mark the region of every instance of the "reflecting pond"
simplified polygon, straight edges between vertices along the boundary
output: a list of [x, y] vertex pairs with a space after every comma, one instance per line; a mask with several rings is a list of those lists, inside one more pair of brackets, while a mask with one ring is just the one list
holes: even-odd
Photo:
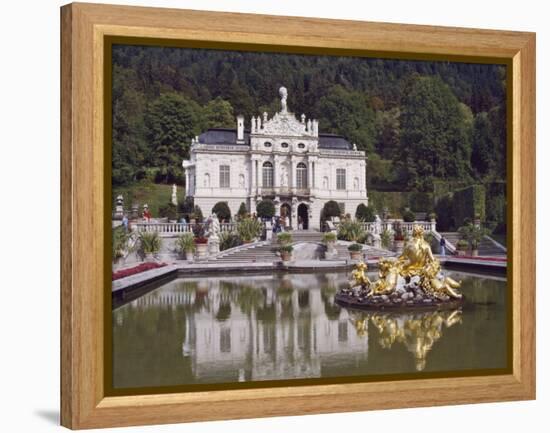
[[181, 278], [172, 281], [113, 311], [113, 387], [118, 388], [310, 378], [409, 373], [420, 371], [433, 372], [506, 367], [507, 338], [506, 333], [506, 280], [501, 277], [480, 276], [446, 271], [448, 275], [463, 282], [462, 290], [468, 301], [460, 310], [439, 312], [397, 313], [370, 313], [342, 308], [333, 303], [334, 295], [339, 288], [347, 284], [348, 272], [253, 275], [239, 275]]

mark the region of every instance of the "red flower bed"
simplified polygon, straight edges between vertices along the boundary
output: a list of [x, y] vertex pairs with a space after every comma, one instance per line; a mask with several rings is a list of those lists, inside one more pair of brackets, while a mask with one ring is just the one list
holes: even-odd
[[113, 281], [146, 271], [166, 266], [166, 263], [146, 262], [140, 264], [137, 266], [117, 271], [112, 274], [112, 279]]

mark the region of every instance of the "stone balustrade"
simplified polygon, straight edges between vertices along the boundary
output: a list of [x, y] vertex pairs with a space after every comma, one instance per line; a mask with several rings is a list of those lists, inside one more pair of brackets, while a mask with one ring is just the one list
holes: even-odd
[[[376, 234], [380, 234], [386, 231], [393, 232], [393, 228], [394, 224], [399, 223], [404, 231], [411, 236], [414, 225], [419, 225], [423, 228], [425, 232], [436, 232], [436, 221], [425, 221], [405, 222], [398, 220], [384, 220], [386, 221], [374, 222], [362, 222], [363, 228], [367, 233]], [[335, 223], [335, 226], [338, 227], [339, 223]]]
[[[194, 225], [195, 226], [205, 227], [205, 223], [178, 223], [143, 222], [139, 223], [134, 223], [132, 226], [133, 230], [139, 232], [156, 232], [164, 236], [178, 235], [184, 233], [192, 233]], [[231, 222], [229, 223], [220, 223], [220, 232], [232, 232], [236, 230], [236, 223]]]

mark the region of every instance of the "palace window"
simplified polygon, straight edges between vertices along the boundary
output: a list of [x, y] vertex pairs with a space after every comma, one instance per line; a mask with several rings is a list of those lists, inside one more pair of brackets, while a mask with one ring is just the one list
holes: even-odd
[[273, 166], [271, 162], [267, 161], [263, 163], [262, 168], [262, 184], [264, 188], [272, 188], [273, 186]]
[[272, 147], [272, 146], [271, 142], [265, 142], [264, 145], [264, 147], [268, 147], [266, 148]]
[[296, 187], [299, 189], [303, 189], [307, 188], [307, 168], [305, 164], [303, 163], [299, 163], [297, 164], [296, 173]]
[[230, 188], [230, 166], [228, 165], [220, 165], [219, 169], [220, 171], [220, 188]]
[[285, 142], [283, 142], [282, 144], [281, 142], [281, 147], [284, 148], [288, 148], [289, 146], [289, 144]]
[[305, 148], [305, 144], [303, 143], [299, 143], [298, 146], [299, 149], [303, 149]]
[[337, 190], [345, 190], [346, 188], [346, 171], [347, 170], [339, 168], [341, 169], [336, 169], [336, 186]]

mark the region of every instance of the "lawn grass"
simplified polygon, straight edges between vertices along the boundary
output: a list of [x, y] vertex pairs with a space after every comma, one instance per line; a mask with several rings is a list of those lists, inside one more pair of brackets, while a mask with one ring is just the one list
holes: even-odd
[[[138, 182], [131, 185], [120, 187], [113, 187], [112, 192], [112, 205], [114, 210], [116, 196], [122, 194], [124, 198], [124, 209], [130, 212], [132, 204], [138, 204], [140, 213], [142, 212], [144, 203], [147, 203], [154, 218], [159, 216], [159, 207], [167, 205], [171, 201], [172, 185], [161, 184], [157, 184], [149, 182]], [[178, 186], [177, 194], [178, 196], [178, 202], [182, 202], [184, 198], [184, 190], [182, 186]]]

